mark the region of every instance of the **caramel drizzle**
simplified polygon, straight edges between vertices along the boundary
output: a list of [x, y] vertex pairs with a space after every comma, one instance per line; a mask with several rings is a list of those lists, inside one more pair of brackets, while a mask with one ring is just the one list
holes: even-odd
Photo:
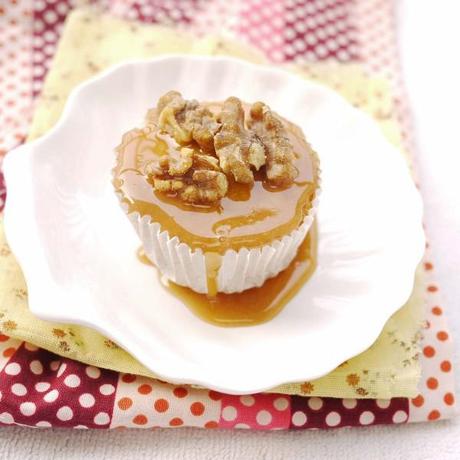
[[[220, 258], [213, 259], [214, 253], [207, 264], [211, 268], [208, 272], [208, 290], [216, 295], [201, 294], [167, 280], [158, 273], [162, 285], [168, 292], [179, 300], [197, 316], [203, 320], [214, 325], [223, 327], [252, 326], [267, 322], [279, 314], [288, 303], [299, 291], [315, 272], [317, 261], [317, 232], [316, 225], [314, 225], [301, 245], [295, 258], [287, 268], [274, 277], [268, 280], [260, 287], [233, 294], [216, 293], [217, 272], [220, 265]], [[138, 257], [141, 262], [153, 265], [144, 255], [142, 250], [138, 250]]]

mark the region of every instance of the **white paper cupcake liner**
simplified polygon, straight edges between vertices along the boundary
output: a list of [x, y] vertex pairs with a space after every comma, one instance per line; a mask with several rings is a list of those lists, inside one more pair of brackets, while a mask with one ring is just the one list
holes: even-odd
[[[289, 234], [264, 246], [257, 248], [234, 250], [227, 250], [223, 255], [217, 278], [217, 291], [225, 293], [234, 293], [261, 286], [267, 279], [273, 277], [286, 268], [294, 258], [300, 245], [305, 238], [314, 220], [319, 201], [320, 189], [320, 170], [316, 159], [318, 185], [308, 213], [299, 227]], [[160, 224], [153, 221], [151, 216], [146, 215], [142, 216], [137, 212], [129, 213], [128, 206], [121, 202], [123, 208], [141, 240], [145, 254], [155, 265], [162, 274], [175, 283], [189, 288], [200, 293], [208, 293], [205, 256], [201, 249], [194, 250], [186, 244], [181, 242], [178, 237], [170, 238], [168, 231], [162, 231]], [[122, 196], [118, 194], [121, 201]]]
[[[316, 197], [308, 214], [300, 227], [281, 239], [260, 248], [243, 248], [237, 251], [227, 250], [222, 257], [222, 261], [217, 278], [217, 287], [219, 292], [233, 293], [260, 286], [269, 278], [274, 277], [288, 266], [295, 256], [300, 245], [306, 236], [313, 222], [318, 200]], [[181, 243], [178, 237], [170, 238], [167, 231], [161, 231], [160, 225], [152, 221], [150, 216], [140, 216], [138, 212], [127, 214], [142, 242], [145, 254], [155, 265], [162, 274], [177, 284], [188, 287], [199, 293], [207, 293], [207, 274], [204, 254], [201, 249], [193, 250], [186, 243]]]

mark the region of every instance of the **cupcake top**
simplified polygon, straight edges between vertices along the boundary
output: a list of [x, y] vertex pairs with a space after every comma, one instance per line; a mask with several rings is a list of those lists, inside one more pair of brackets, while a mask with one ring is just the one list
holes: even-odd
[[160, 98], [156, 107], [147, 113], [145, 128], [133, 130], [125, 134], [117, 152], [117, 164], [114, 170], [114, 185], [130, 212], [147, 215], [172, 237], [176, 236], [194, 249], [217, 252], [262, 246], [288, 234], [299, 226], [310, 209], [317, 187], [317, 160], [299, 128], [276, 114], [264, 103], [245, 104], [235, 97], [230, 97], [223, 102], [201, 103], [195, 100], [184, 100], [180, 93], [171, 90]]

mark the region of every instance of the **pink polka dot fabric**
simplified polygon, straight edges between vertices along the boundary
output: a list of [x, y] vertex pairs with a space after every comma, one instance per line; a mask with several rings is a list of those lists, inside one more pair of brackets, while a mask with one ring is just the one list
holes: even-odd
[[235, 396], [229, 395], [223, 395], [221, 402], [222, 404], [220, 421], [219, 425], [223, 428], [269, 429], [284, 429], [289, 427], [291, 410], [291, 397], [274, 394], [256, 394], [254, 395]]
[[[269, 430], [286, 429], [329, 429], [347, 426], [364, 426], [438, 420], [453, 416], [455, 403], [452, 374], [452, 342], [447, 329], [438, 286], [433, 276], [434, 269], [428, 248], [423, 264], [428, 277], [426, 325], [422, 342], [422, 377], [419, 395], [411, 400], [400, 398], [390, 400], [342, 399], [266, 394], [235, 396], [100, 369], [60, 357], [0, 333], [0, 425], [108, 429], [194, 426], [208, 429], [221, 428]], [[381, 75], [390, 81], [406, 147], [411, 148], [410, 118], [400, 76], [394, 37], [394, 4], [389, 0], [91, 0], [100, 8], [124, 19], [180, 27], [198, 34], [222, 32], [256, 47], [275, 63], [293, 62], [297, 63], [321, 61], [357, 62], [371, 73]], [[0, 160], [4, 154], [24, 140], [32, 113], [34, 100], [40, 93], [44, 79], [52, 61], [66, 17], [79, 0], [4, 0], [0, 4]], [[0, 173], [0, 211], [7, 193]]]

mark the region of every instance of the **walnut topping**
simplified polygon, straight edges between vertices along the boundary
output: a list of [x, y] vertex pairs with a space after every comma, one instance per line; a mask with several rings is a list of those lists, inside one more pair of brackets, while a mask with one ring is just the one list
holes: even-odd
[[222, 126], [219, 132], [215, 135], [214, 142], [217, 155], [219, 158], [221, 168], [227, 174], [231, 173], [237, 182], [246, 183], [252, 183], [254, 178], [251, 166], [258, 170], [261, 166], [265, 164], [265, 150], [263, 145], [259, 139], [244, 127], [244, 111], [240, 100], [235, 97], [230, 97], [224, 103], [219, 118]]
[[235, 97], [228, 98], [222, 105], [221, 112], [215, 115], [208, 107], [201, 105], [195, 100], [186, 101], [178, 91], [170, 91], [160, 98], [156, 110], [148, 113], [149, 122], [153, 121], [160, 133], [167, 133], [178, 145], [170, 149], [156, 161], [149, 166], [147, 173], [157, 191], [176, 194], [183, 201], [195, 204], [208, 204], [217, 202], [227, 194], [228, 186], [227, 176], [232, 176], [236, 182], [250, 184], [254, 182], [254, 172], [265, 166], [267, 180], [274, 185], [285, 187], [291, 185], [298, 173], [294, 165], [295, 155], [283, 123], [265, 104], [258, 102], [251, 106], [246, 125], [243, 106], [240, 100]]
[[211, 204], [217, 202], [226, 195], [228, 187], [227, 177], [219, 170], [218, 161], [215, 157], [201, 154], [188, 147], [182, 147], [178, 153], [173, 151], [170, 154], [161, 156], [157, 162], [150, 164], [147, 173], [151, 179], [156, 190], [165, 193], [175, 193], [185, 202], [197, 204]]
[[157, 107], [159, 127], [173, 137], [179, 144], [185, 145], [194, 140], [205, 153], [214, 152], [214, 135], [220, 127], [212, 114], [207, 108], [200, 106], [197, 100], [186, 101], [182, 98], [181, 94], [175, 91], [170, 91], [160, 98]]
[[295, 157], [292, 146], [287, 136], [286, 130], [282, 122], [272, 112], [268, 106], [261, 102], [257, 102], [250, 108], [250, 117], [248, 121], [248, 126], [261, 140], [266, 149], [266, 160], [267, 164], [266, 168], [267, 178], [270, 182], [277, 186], [290, 186], [296, 177], [298, 172], [293, 164]]

